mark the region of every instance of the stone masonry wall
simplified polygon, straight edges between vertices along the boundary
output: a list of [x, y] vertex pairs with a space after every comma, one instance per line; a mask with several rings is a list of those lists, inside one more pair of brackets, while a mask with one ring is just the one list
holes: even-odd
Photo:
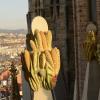
[[96, 4], [97, 8], [96, 6], [97, 13], [96, 11], [97, 17], [97, 22], [98, 34], [98, 40], [100, 44], [100, 0], [96, 0]]
[[82, 93], [83, 91], [83, 87], [85, 75], [86, 67], [86, 61], [83, 53], [83, 49], [82, 44], [86, 36], [86, 27], [89, 22], [89, 13], [88, 0], [75, 0], [75, 9], [74, 7], [75, 15], [76, 20], [75, 18], [75, 23], [76, 27], [75, 25], [76, 31], [75, 36], [77, 44], [76, 42], [76, 44], [77, 48], [76, 46], [77, 53], [76, 51], [77, 55], [76, 53], [77, 57], [77, 66], [76, 71], [78, 70], [77, 76], [79, 80], [78, 81], [79, 85], [78, 83], [78, 90], [79, 100], [81, 100]]
[[[70, 27], [69, 27], [68, 26], [68, 31], [67, 30], [67, 26], [66, 28], [67, 23], [66, 16], [66, 5], [65, 1], [67, 0], [57, 0], [60, 2], [57, 4], [51, 4], [50, 0], [46, 0], [43, 4], [39, 4], [44, 6], [43, 7], [42, 9], [44, 13], [42, 14], [38, 13], [37, 9], [35, 8], [35, 4], [36, 0], [29, 0], [29, 11], [27, 15], [27, 20], [29, 33], [31, 33], [31, 27], [30, 27], [32, 19], [36, 16], [39, 15], [43, 16], [47, 21], [49, 26], [49, 29], [52, 30], [53, 36], [53, 46], [57, 46], [60, 49], [61, 53], [61, 69], [58, 79], [57, 85], [55, 89], [55, 94], [57, 98], [57, 100], [61, 100], [63, 96], [63, 100], [69, 100], [69, 87], [68, 85], [70, 80], [68, 80], [68, 66], [67, 62], [68, 64], [67, 53], [67, 44], [68, 40], [72, 46], [70, 46], [69, 51], [74, 49], [70, 48], [73, 47], [73, 37], [71, 42], [71, 35], [70, 35], [72, 31]], [[69, 5], [69, 9], [68, 10], [69, 14], [68, 19], [69, 17], [69, 24], [70, 26], [72, 25], [71, 21], [73, 20], [72, 17], [72, 12], [71, 14], [72, 10], [71, 7], [73, 6]], [[71, 61], [72, 56], [73, 55], [69, 55]], [[67, 32], [69, 32], [68, 35], [69, 33], [68, 39], [67, 36]], [[41, 9], [40, 5], [39, 7], [36, 7], [40, 9]], [[59, 5], [59, 10], [57, 10], [57, 8]], [[71, 63], [69, 60], [69, 64], [71, 65]], [[61, 92], [62, 91], [64, 92]]]

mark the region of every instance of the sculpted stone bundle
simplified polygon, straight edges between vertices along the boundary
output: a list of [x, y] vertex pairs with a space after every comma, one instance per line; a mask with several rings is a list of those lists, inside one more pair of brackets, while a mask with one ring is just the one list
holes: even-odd
[[35, 30], [33, 38], [31, 39], [29, 45], [30, 43], [31, 50], [25, 49], [24, 53], [23, 54], [23, 61], [26, 67], [26, 74], [25, 72], [28, 81], [33, 91], [38, 91], [39, 88], [42, 87], [46, 89], [46, 90], [50, 90], [55, 87], [60, 68], [60, 52], [58, 48], [57, 47], [53, 48], [52, 47], [52, 35], [51, 31], [46, 32], [42, 32], [37, 30]]
[[84, 49], [87, 60], [90, 61], [94, 59], [95, 57], [96, 59], [96, 51], [97, 47], [95, 46], [97, 46], [96, 35], [93, 31], [91, 31], [87, 33], [87, 37], [84, 43], [83, 44]]

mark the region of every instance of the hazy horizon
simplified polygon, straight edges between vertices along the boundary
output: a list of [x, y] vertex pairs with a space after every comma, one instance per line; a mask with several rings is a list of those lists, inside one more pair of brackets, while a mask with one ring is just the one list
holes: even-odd
[[26, 15], [28, 11], [28, 0], [2, 0], [0, 3], [0, 29], [17, 30], [15, 29], [27, 29], [27, 26]]

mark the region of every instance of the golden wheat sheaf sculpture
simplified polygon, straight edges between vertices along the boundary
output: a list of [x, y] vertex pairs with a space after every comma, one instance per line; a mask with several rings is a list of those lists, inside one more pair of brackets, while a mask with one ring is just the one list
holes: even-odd
[[87, 34], [86, 40], [85, 40], [83, 44], [84, 52], [86, 57], [89, 62], [94, 59], [95, 59], [97, 55], [96, 54], [97, 46], [96, 33], [95, 35], [94, 31], [89, 31]]
[[56, 47], [53, 48], [52, 45], [52, 32], [50, 31], [46, 32], [38, 31], [40, 30], [36, 30], [34, 31], [34, 35], [33, 37], [30, 41], [30, 43], [31, 51], [30, 51], [27, 49], [26, 48], [23, 54], [23, 60], [25, 61], [23, 61], [26, 67], [26, 74], [25, 72], [28, 81], [33, 91], [38, 91], [39, 88], [42, 87], [47, 90], [50, 90], [54, 88], [56, 84], [58, 73], [59, 75], [60, 65], [60, 52], [58, 48]]

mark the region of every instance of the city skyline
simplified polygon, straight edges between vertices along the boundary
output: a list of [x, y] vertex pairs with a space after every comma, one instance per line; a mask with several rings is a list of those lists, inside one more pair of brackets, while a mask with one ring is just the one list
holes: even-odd
[[27, 26], [26, 15], [28, 11], [28, 0], [9, 0], [11, 1], [6, 0], [2, 0], [0, 3], [0, 29], [13, 29], [11, 30], [18, 29], [27, 29]]

